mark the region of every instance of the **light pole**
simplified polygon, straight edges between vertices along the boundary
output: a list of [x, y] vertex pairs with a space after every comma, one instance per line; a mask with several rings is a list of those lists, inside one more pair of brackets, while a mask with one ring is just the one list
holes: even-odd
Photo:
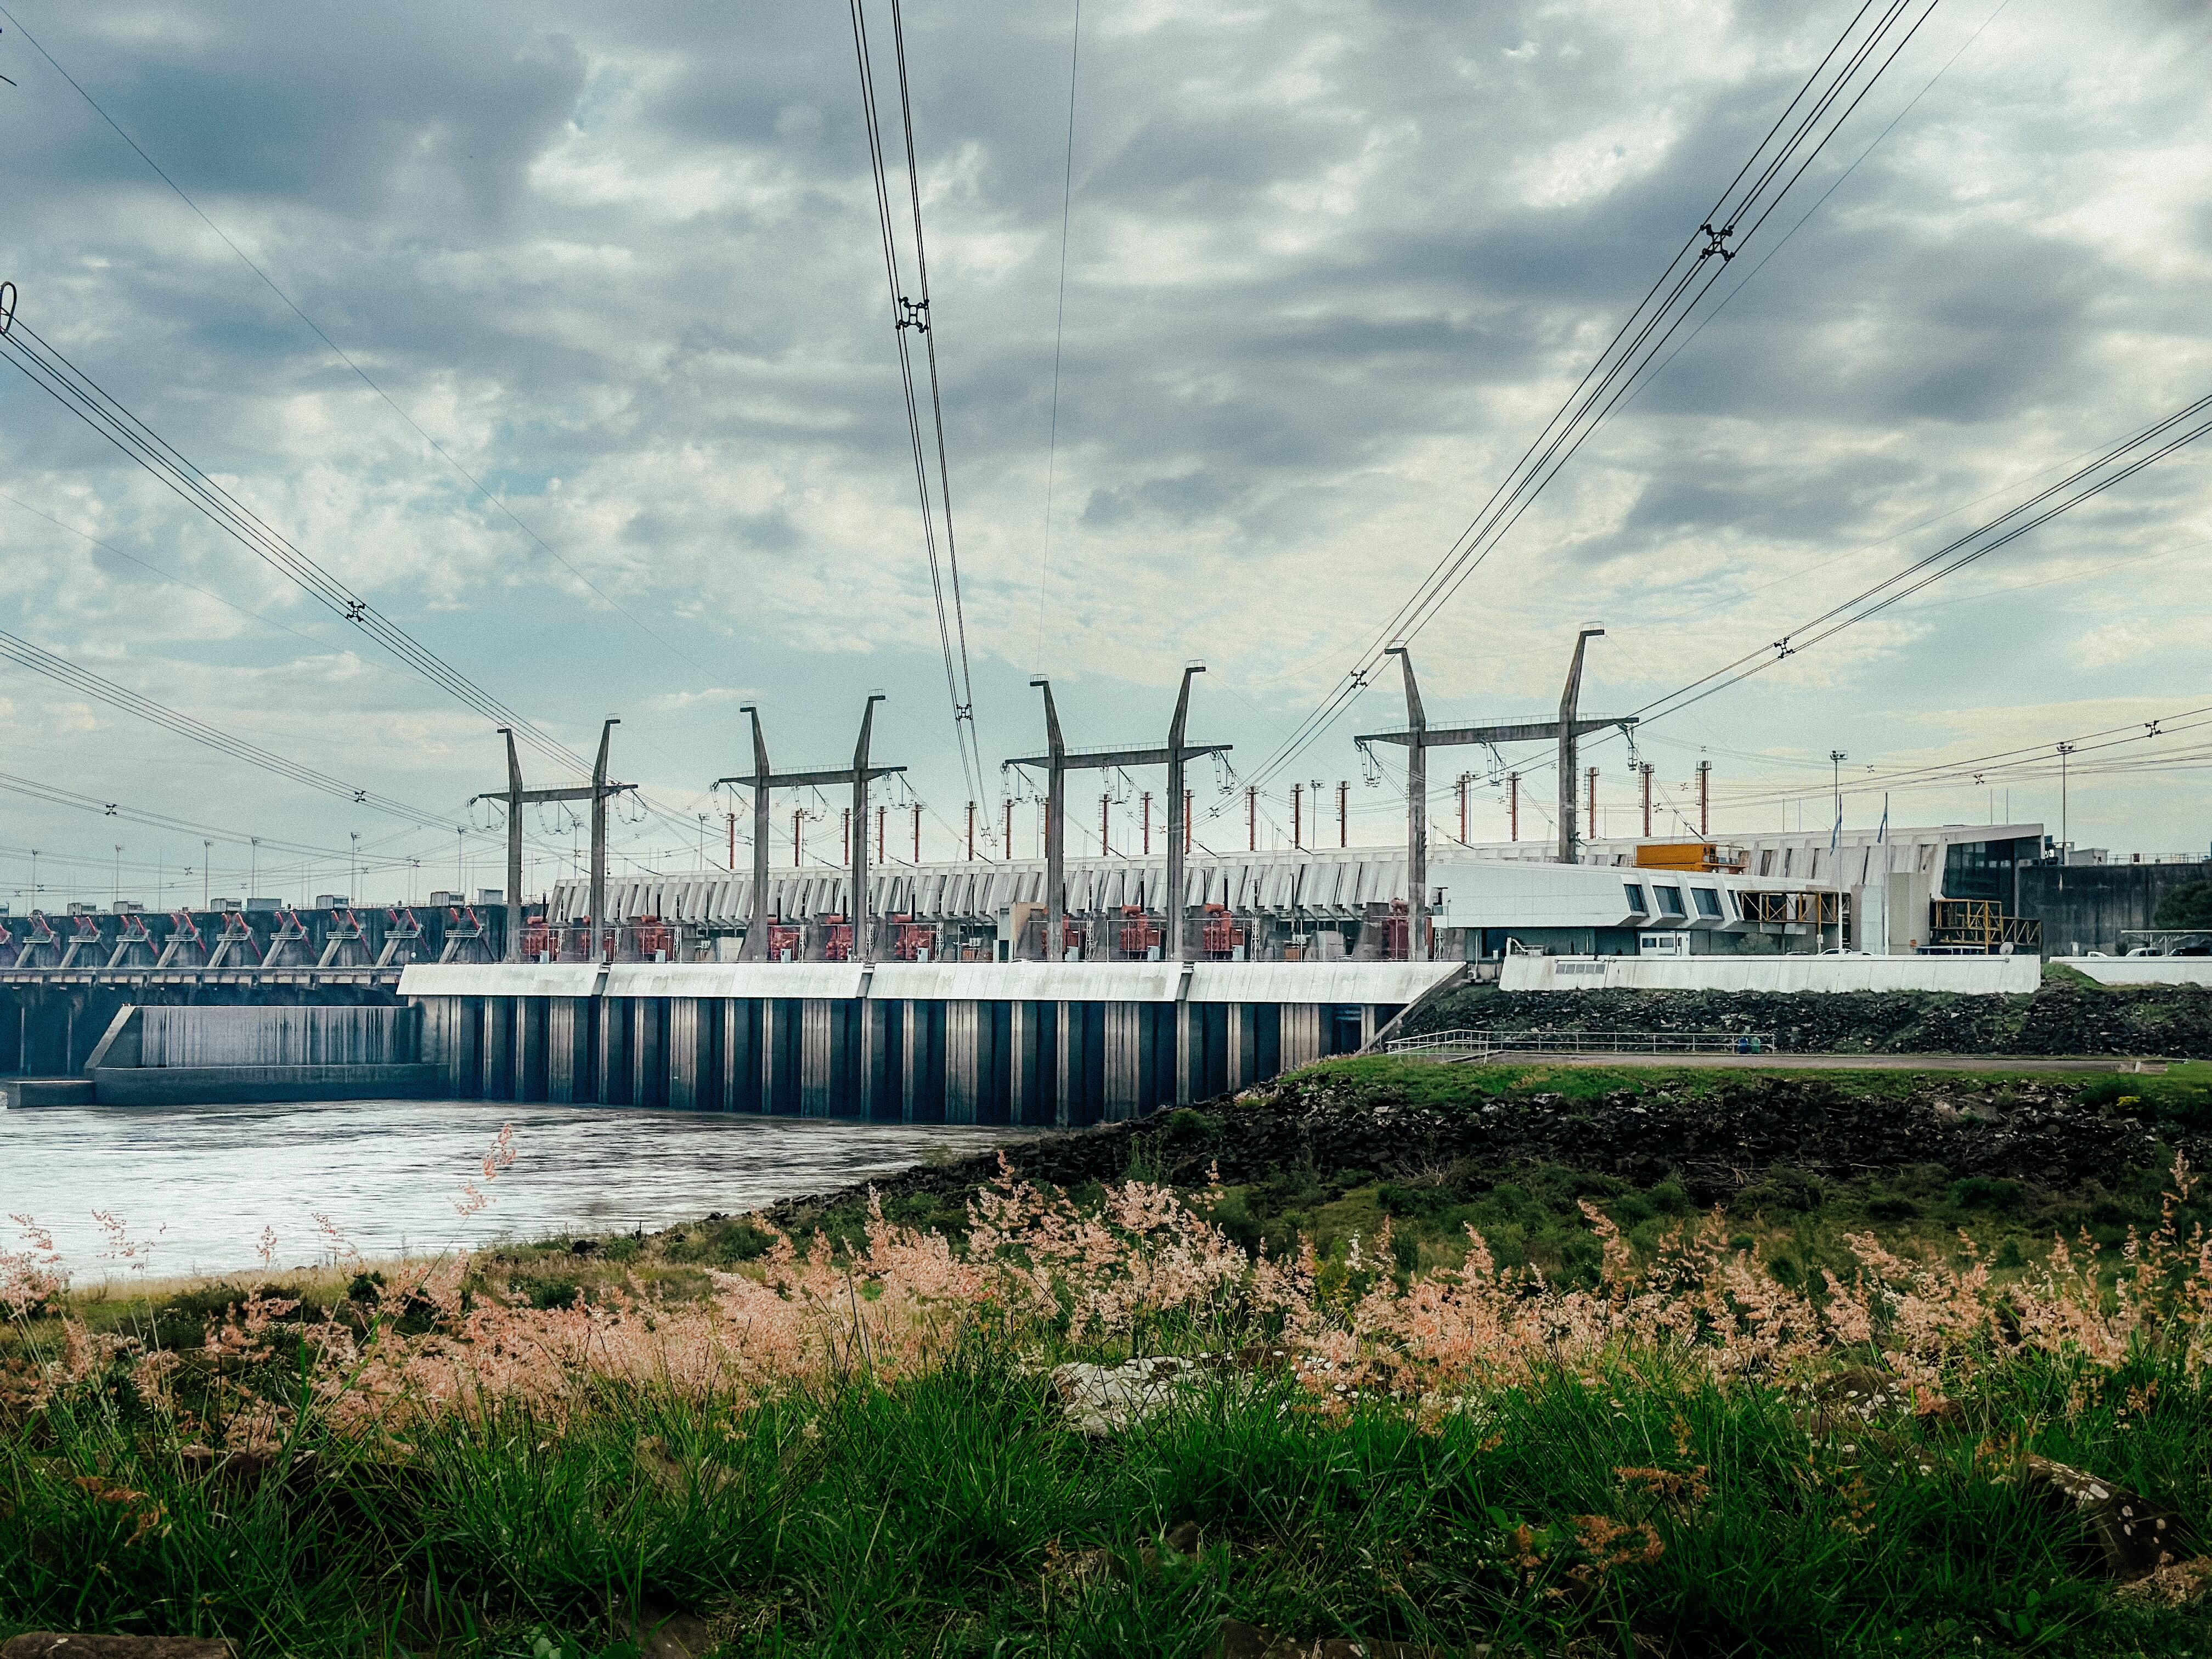
[[117, 843], [114, 847], [112, 908], [119, 913], [119, 899], [120, 892], [119, 867], [120, 854], [123, 849], [123, 844]]
[[358, 848], [359, 831], [350, 831], [350, 837], [348, 901], [357, 901], [359, 881]]
[[1830, 757], [1832, 763], [1832, 787], [1833, 793], [1833, 823], [1831, 846], [1832, 851], [1839, 846], [1842, 812], [1840, 790], [1840, 764], [1848, 757], [1844, 751], [1832, 750]]
[[211, 867], [211, 840], [204, 840], [203, 885], [203, 912], [208, 910], [210, 902]]
[[2076, 747], [2069, 743], [2062, 742], [2056, 746], [2061, 763], [2062, 786], [2062, 830], [2060, 840], [2060, 861], [2063, 866], [2066, 861], [2066, 850], [2069, 844], [2068, 811], [2068, 758]]

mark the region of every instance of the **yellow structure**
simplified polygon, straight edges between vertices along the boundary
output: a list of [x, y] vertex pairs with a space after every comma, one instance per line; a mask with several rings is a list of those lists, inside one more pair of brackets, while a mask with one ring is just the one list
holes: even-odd
[[1639, 868], [1703, 872], [1742, 872], [1747, 861], [1741, 848], [1701, 841], [1686, 842], [1657, 842], [1639, 843], [1636, 849], [1635, 866]]

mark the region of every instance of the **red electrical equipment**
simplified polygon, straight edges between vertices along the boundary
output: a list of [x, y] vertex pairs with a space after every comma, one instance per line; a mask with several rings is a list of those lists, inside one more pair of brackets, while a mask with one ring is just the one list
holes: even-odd
[[1123, 907], [1122, 914], [1124, 918], [1120, 933], [1121, 951], [1125, 957], [1143, 958], [1161, 943], [1162, 935], [1159, 927], [1149, 919], [1141, 907]]
[[1390, 914], [1385, 922], [1385, 958], [1393, 961], [1408, 961], [1409, 918], [1405, 901], [1393, 901]]
[[526, 923], [522, 937], [523, 957], [528, 961], [536, 961], [541, 958], [550, 961], [559, 959], [560, 951], [558, 932], [545, 921], [539, 918]]
[[[587, 919], [576, 925], [573, 948], [557, 952], [559, 958], [587, 961], [611, 959], [615, 953], [615, 936], [612, 929], [601, 932], [595, 941], [595, 929], [592, 922]], [[453, 912], [457, 920], [460, 913]], [[475, 921], [471, 912], [470, 921]]]
[[934, 927], [927, 924], [914, 923], [902, 918], [889, 918], [896, 925], [892, 950], [896, 959], [909, 962], [922, 962], [934, 959], [936, 953], [936, 934]]
[[840, 918], [826, 918], [827, 925], [823, 959], [831, 962], [848, 962], [853, 958], [853, 928], [851, 924]]
[[647, 960], [665, 959], [674, 953], [675, 944], [675, 930], [656, 916], [644, 916], [637, 919], [633, 927], [633, 935], [639, 958]]
[[768, 939], [767, 960], [779, 962], [796, 959], [801, 949], [802, 929], [796, 926], [769, 924], [767, 930]]
[[1232, 960], [1236, 951], [1245, 943], [1245, 932], [1236, 926], [1225, 906], [1209, 904], [1205, 907], [1201, 933], [1203, 953], [1211, 960]]

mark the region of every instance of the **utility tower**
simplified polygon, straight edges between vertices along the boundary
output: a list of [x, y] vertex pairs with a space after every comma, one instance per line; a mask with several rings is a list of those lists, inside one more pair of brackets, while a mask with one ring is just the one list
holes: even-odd
[[876, 765], [870, 757], [874, 705], [886, 699], [884, 691], [868, 692], [851, 768], [775, 773], [770, 767], [757, 704], [745, 704], [740, 708], [750, 719], [755, 764], [751, 774], [722, 778], [716, 784], [745, 787], [752, 791], [754, 830], [751, 915], [742, 951], [743, 961], [765, 961], [767, 948], [770, 794], [775, 788], [850, 785], [853, 792], [848, 842], [851, 888], [850, 914], [854, 957], [866, 963], [873, 961], [873, 943], [869, 917], [866, 795], [868, 783], [876, 778], [905, 771], [903, 765]]
[[507, 828], [505, 961], [521, 961], [523, 858], [522, 807], [532, 804], [588, 800], [592, 803], [592, 838], [590, 895], [592, 960], [598, 960], [605, 935], [606, 895], [606, 802], [610, 797], [636, 789], [634, 784], [610, 782], [607, 776], [611, 729], [620, 720], [610, 716], [605, 723], [589, 787], [530, 791], [524, 788], [513, 729], [498, 728], [506, 741], [508, 782], [505, 791], [477, 795], [470, 804], [489, 799], [505, 802]]
[[1637, 723], [1634, 716], [1582, 717], [1577, 711], [1585, 643], [1604, 630], [1593, 623], [1577, 635], [1557, 721], [1521, 721], [1433, 729], [1428, 723], [1408, 647], [1400, 643], [1386, 649], [1401, 662], [1407, 709], [1407, 725], [1401, 729], [1370, 733], [1355, 739], [1360, 744], [1383, 743], [1404, 745], [1407, 751], [1408, 870], [1408, 954], [1417, 960], [1427, 957], [1430, 947], [1425, 924], [1430, 891], [1427, 880], [1426, 750], [1436, 748], [1550, 740], [1558, 742], [1560, 804], [1558, 860], [1564, 863], [1576, 862], [1577, 841], [1575, 825], [1574, 775], [1578, 737], [1614, 726], [1625, 730]]
[[1166, 935], [1177, 961], [1191, 960], [1185, 911], [1185, 841], [1188, 825], [1184, 768], [1193, 757], [1230, 752], [1233, 744], [1191, 744], [1186, 738], [1188, 708], [1192, 680], [1205, 666], [1192, 661], [1185, 666], [1164, 748], [1112, 750], [1071, 754], [1065, 745], [1048, 679], [1039, 676], [1030, 682], [1042, 692], [1047, 732], [1047, 753], [1003, 762], [1002, 767], [1044, 768], [1048, 778], [1046, 960], [1059, 960], [1064, 952], [1066, 809], [1066, 775], [1069, 770], [1165, 765], [1168, 774], [1168, 841], [1166, 890], [1162, 906]]

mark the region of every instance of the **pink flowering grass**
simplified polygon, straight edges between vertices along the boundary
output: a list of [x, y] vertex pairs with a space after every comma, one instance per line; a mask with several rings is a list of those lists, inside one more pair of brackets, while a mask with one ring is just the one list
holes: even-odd
[[[2100, 1469], [2193, 1515], [2212, 1504], [2212, 1418], [2204, 1389], [2212, 1246], [2177, 1218], [2195, 1178], [2179, 1164], [2164, 1223], [2114, 1251], [2057, 1240], [2040, 1266], [2003, 1280], [1966, 1244], [1951, 1262], [1906, 1259], [1860, 1236], [1853, 1267], [1810, 1286], [1782, 1285], [1709, 1217], [1639, 1252], [1595, 1205], [1583, 1209], [1600, 1265], [1586, 1283], [1501, 1265], [1476, 1234], [1458, 1266], [1408, 1274], [1385, 1228], [1335, 1256], [1253, 1257], [1208, 1218], [1220, 1194], [1125, 1181], [1085, 1205], [1006, 1168], [971, 1201], [960, 1241], [870, 1213], [857, 1239], [769, 1233], [757, 1258], [680, 1297], [623, 1263], [544, 1307], [498, 1261], [459, 1255], [365, 1270], [332, 1226], [328, 1242], [355, 1294], [319, 1301], [276, 1284], [240, 1288], [185, 1341], [88, 1322], [34, 1226], [0, 1264], [12, 1331], [0, 1383], [0, 1632], [52, 1621], [233, 1634], [255, 1653], [622, 1653], [638, 1607], [696, 1611], [739, 1652], [1200, 1653], [1222, 1619], [1528, 1651], [1967, 1652], [1975, 1636], [2055, 1651], [2179, 1651], [2187, 1621], [2122, 1605], [2081, 1571], [2069, 1533], [1996, 1476], [2029, 1448]], [[1179, 1405], [1102, 1444], [1071, 1435], [1045, 1388], [1052, 1364], [1166, 1352], [1212, 1360]], [[1843, 1365], [1877, 1366], [1903, 1385], [1879, 1467], [1808, 1434], [1806, 1391]], [[1164, 1559], [1160, 1536], [1187, 1523], [1210, 1542]]]
[[[860, 1375], [890, 1382], [927, 1374], [977, 1346], [1041, 1358], [1231, 1352], [1265, 1345], [1315, 1378], [1406, 1399], [1510, 1387], [1559, 1371], [1589, 1378], [1627, 1361], [1652, 1360], [1718, 1383], [1788, 1384], [1840, 1364], [1875, 1363], [1930, 1400], [2027, 1354], [2107, 1376], [2151, 1360], [2194, 1384], [2212, 1357], [2212, 1240], [2174, 1220], [2197, 1177], [2178, 1161], [2165, 1224], [2111, 1254], [2087, 1239], [2054, 1238], [2042, 1266], [2000, 1283], [1963, 1234], [1960, 1262], [1905, 1260], [1868, 1234], [1850, 1237], [1857, 1268], [1808, 1289], [1778, 1283], [1714, 1216], [1681, 1224], [1644, 1261], [1595, 1204], [1581, 1206], [1602, 1257], [1595, 1285], [1559, 1284], [1534, 1267], [1502, 1268], [1471, 1229], [1462, 1264], [1411, 1275], [1395, 1263], [1389, 1226], [1326, 1263], [1308, 1246], [1287, 1258], [1252, 1257], [1207, 1219], [1210, 1195], [1125, 1181], [1086, 1208], [1003, 1167], [970, 1205], [964, 1242], [890, 1221], [874, 1203], [857, 1246], [781, 1234], [744, 1269], [708, 1271], [705, 1296], [673, 1301], [620, 1278], [553, 1307], [535, 1307], [465, 1254], [392, 1266], [358, 1302], [307, 1310], [295, 1297], [246, 1295], [210, 1322], [198, 1354], [215, 1359], [265, 1358], [279, 1326], [307, 1387], [298, 1401], [339, 1433], [392, 1430], [505, 1399], [557, 1414], [605, 1382], [650, 1385], [691, 1399], [740, 1397]], [[25, 1333], [51, 1331], [16, 1398], [33, 1407], [118, 1364], [179, 1365], [193, 1357], [125, 1333], [94, 1334], [73, 1313], [50, 1238], [21, 1217], [22, 1247], [0, 1255], [0, 1298]], [[363, 1265], [326, 1218], [327, 1243], [342, 1267]], [[513, 1157], [504, 1140], [486, 1162], [487, 1179]]]

